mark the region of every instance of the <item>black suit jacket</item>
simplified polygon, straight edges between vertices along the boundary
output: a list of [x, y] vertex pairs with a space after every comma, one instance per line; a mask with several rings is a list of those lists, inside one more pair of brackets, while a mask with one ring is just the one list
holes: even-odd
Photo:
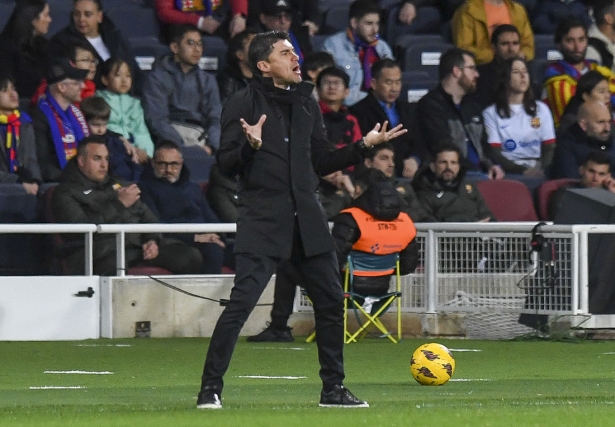
[[[414, 156], [423, 161], [427, 160], [428, 153], [420, 135], [416, 113], [416, 104], [409, 104], [398, 99], [395, 104], [400, 118], [400, 122], [408, 132], [390, 141], [394, 148], [396, 173], [400, 177], [403, 170], [403, 163], [404, 159]], [[373, 129], [377, 122], [381, 124], [388, 119], [385, 111], [371, 90], [366, 97], [349, 108], [350, 113], [354, 115], [358, 120], [361, 130], [364, 135]]]
[[[303, 82], [292, 88], [293, 92], [274, 89], [271, 79], [256, 77], [250, 85], [233, 95], [226, 103], [221, 119], [222, 135], [217, 157], [221, 171], [230, 176], [239, 175], [237, 232], [234, 249], [236, 253], [255, 253], [276, 258], [290, 258], [295, 220], [298, 224], [305, 256], [309, 257], [335, 250], [335, 245], [330, 233], [324, 211], [317, 197], [318, 176], [323, 176], [360, 162], [363, 158], [360, 148], [353, 144], [337, 150], [328, 142], [319, 106], [312, 96], [313, 84]], [[263, 113], [267, 115], [262, 131], [263, 145], [257, 150], [251, 148], [243, 132], [239, 119], [243, 118], [249, 124], [256, 124]], [[273, 98], [283, 92], [293, 101], [285, 104]]]

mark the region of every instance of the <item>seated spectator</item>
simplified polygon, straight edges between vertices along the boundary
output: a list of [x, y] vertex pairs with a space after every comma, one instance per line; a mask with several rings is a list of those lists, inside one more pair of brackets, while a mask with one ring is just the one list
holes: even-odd
[[609, 191], [615, 194], [615, 181], [611, 174], [611, 159], [608, 154], [598, 151], [592, 151], [587, 156], [579, 168], [580, 180], [576, 183], [569, 185], [559, 187], [551, 196], [548, 202], [548, 219], [553, 220], [556, 218], [560, 202], [564, 194], [568, 189], [595, 188], [601, 188]]
[[214, 35], [219, 36], [227, 40], [246, 29], [246, 18], [248, 14], [248, 0], [242, 0], [196, 1], [189, 0], [155, 0], [154, 5], [158, 19], [161, 23], [169, 25], [177, 25], [188, 24], [193, 25], [205, 35]]
[[293, 23], [293, 16], [291, 12], [290, 0], [262, 0], [260, 9], [259, 22], [254, 27], [258, 32], [281, 31], [288, 34], [294, 49], [299, 58], [299, 65], [302, 65], [305, 56], [313, 51], [308, 27], [302, 26], [299, 22]]
[[505, 176], [503, 169], [497, 164], [487, 137], [482, 117], [482, 112], [477, 103], [466, 96], [476, 90], [476, 82], [478, 75], [473, 53], [457, 48], [452, 48], [443, 54], [440, 60], [439, 69], [440, 84], [425, 95], [418, 103], [418, 116], [423, 139], [429, 151], [433, 153], [434, 148], [442, 144], [452, 144], [458, 147], [461, 156], [460, 161], [465, 171], [469, 171], [476, 175], [486, 173], [490, 179], [501, 179]]
[[[84, 80], [84, 87], [81, 93], [82, 100], [95, 94], [96, 88], [94, 81], [97, 69], [98, 61], [95, 57], [95, 49], [86, 41], [76, 40], [67, 46], [66, 55], [73, 64], [79, 69], [88, 70], [89, 72]], [[47, 88], [47, 82], [44, 78], [31, 99], [31, 107], [35, 107], [39, 100], [44, 94]], [[78, 102], [74, 104], [79, 108], [81, 104]]]
[[477, 64], [484, 64], [492, 61], [494, 55], [490, 45], [491, 35], [498, 26], [506, 24], [515, 26], [521, 35], [521, 53], [528, 62], [534, 58], [534, 35], [524, 7], [519, 3], [509, 0], [468, 0], [456, 11], [452, 21], [452, 32], [454, 44], [458, 47], [470, 51], [475, 55]]
[[43, 182], [57, 182], [65, 166], [77, 153], [77, 146], [84, 137], [89, 135], [86, 121], [81, 112], [74, 104], [81, 101], [81, 92], [85, 86], [83, 82], [89, 71], [75, 68], [66, 57], [51, 63], [47, 77], [48, 88], [39, 100], [37, 105], [31, 112], [35, 133], [37, 152]]
[[[125, 224], [158, 223], [157, 218], [141, 200], [139, 187], [135, 184], [128, 185], [122, 181], [108, 176], [108, 151], [103, 138], [96, 136], [84, 138], [79, 147], [77, 156], [71, 160], [62, 174], [61, 183], [54, 191], [52, 198], [52, 210], [55, 221], [61, 223]], [[177, 241], [166, 239], [156, 233], [127, 233], [125, 243], [125, 259], [127, 267], [139, 266], [150, 266], [163, 268], [177, 274], [196, 274], [200, 272], [201, 264], [201, 255], [197, 250]], [[94, 274], [103, 276], [116, 275], [116, 239], [114, 235], [95, 233], [93, 248]], [[77, 247], [66, 256], [67, 274], [79, 275], [84, 273], [84, 259], [83, 236], [76, 234], [63, 235], [65, 242], [71, 242]]]
[[327, 68], [335, 66], [334, 60], [331, 54], [327, 52], [312, 52], [307, 54], [301, 67], [302, 75], [302, 80], [310, 82], [314, 84], [313, 97], [318, 100], [317, 78], [321, 71]]
[[190, 145], [201, 145], [210, 156], [220, 145], [220, 117], [222, 109], [217, 85], [214, 77], [199, 68], [198, 64], [203, 52], [203, 44], [198, 30], [195, 26], [186, 24], [174, 27], [170, 44], [171, 55], [163, 56], [157, 59], [148, 75], [144, 90], [143, 105], [147, 122], [155, 139], [172, 141], [179, 146]]
[[520, 35], [515, 26], [505, 24], [499, 26], [493, 31], [491, 39], [491, 45], [494, 55], [493, 60], [488, 63], [480, 65], [476, 68], [479, 74], [476, 85], [476, 91], [469, 96], [478, 103], [481, 109], [485, 109], [495, 101], [494, 94], [495, 81], [494, 77], [498, 75], [501, 67], [505, 61], [522, 56], [521, 55]]
[[[391, 182], [382, 172], [371, 169], [356, 178], [357, 195], [351, 207], [344, 210], [334, 218], [332, 233], [336, 243], [336, 253], [340, 269], [345, 271], [348, 254], [352, 251], [366, 252], [376, 255], [399, 253], [400, 275], [407, 275], [414, 271], [418, 262], [418, 244], [415, 239], [416, 231], [413, 221], [401, 208], [401, 200], [395, 191]], [[382, 296], [388, 292], [392, 273], [376, 276], [354, 270], [353, 291], [361, 295]], [[386, 226], [394, 221], [395, 227]]]
[[599, 151], [607, 153], [611, 159], [611, 168], [615, 168], [615, 146], [611, 130], [612, 116], [607, 106], [597, 101], [588, 101], [581, 105], [578, 112], [577, 123], [573, 125], [566, 131], [558, 134], [556, 147], [552, 165], [552, 178], [577, 178], [579, 167], [591, 151]]
[[584, 102], [591, 101], [595, 101], [600, 102], [606, 105], [610, 108], [611, 104], [611, 94], [609, 90], [609, 84], [607, 78], [597, 71], [592, 70], [587, 72], [579, 78], [574, 96], [570, 100], [567, 105], [560, 120], [560, 124], [558, 130], [558, 134], [564, 132], [572, 125], [577, 122], [577, 116], [579, 108]]
[[[161, 141], [157, 146], [150, 166], [146, 167], [139, 184], [141, 191], [141, 199], [162, 223], [219, 223], [218, 219], [207, 202], [198, 184], [189, 181], [190, 171], [183, 163], [183, 158], [179, 147], [170, 141]], [[204, 274], [220, 274], [222, 266], [225, 244], [217, 233], [202, 233], [194, 234], [182, 233], [171, 236], [190, 246], [198, 249], [203, 257], [203, 264], [200, 272]]]
[[595, 61], [599, 64], [609, 68], [615, 73], [615, 2], [608, 0], [602, 0], [593, 6], [593, 15], [595, 23], [591, 25], [588, 31], [588, 46], [586, 55], [586, 59]]
[[535, 33], [542, 34], [551, 34], [555, 32], [557, 27], [561, 22], [573, 17], [583, 21], [587, 26], [591, 23], [587, 11], [581, 1], [575, 0], [542, 0], [537, 2], [536, 7], [532, 15], [532, 23]]
[[[292, 17], [292, 21], [308, 28], [309, 35], [313, 36], [318, 33], [321, 22], [321, 15], [318, 0], [287, 0], [290, 6], [290, 10]], [[248, 3], [248, 25], [253, 25], [259, 22], [262, 7], [265, 1], [261, 0], [250, 0]]]
[[96, 96], [85, 99], [81, 104], [81, 110], [87, 123], [90, 134], [102, 137], [106, 144], [109, 151], [109, 174], [119, 177], [129, 182], [135, 182], [139, 180], [143, 167], [140, 163], [136, 147], [120, 134], [110, 131], [107, 127], [111, 113], [111, 108], [103, 98]]
[[461, 155], [459, 148], [455, 145], [445, 144], [436, 149], [433, 160], [428, 164], [424, 164], [413, 181], [413, 185], [418, 199], [430, 218], [429, 222], [485, 222], [494, 221], [495, 218], [487, 206], [476, 186], [465, 181], [465, 171], [460, 161]]
[[[437, 9], [439, 1], [433, 0], [403, 0], [396, 3], [392, 3], [386, 0], [382, 0], [380, 3], [383, 9], [384, 16], [389, 16], [390, 11], [397, 6], [398, 10], [396, 18], [395, 16], [396, 23], [387, 22], [386, 26], [398, 24], [397, 25], [401, 24], [409, 27], [403, 33], [435, 33], [439, 32], [439, 26], [436, 21], [440, 23], [441, 19], [441, 14], [439, 9]], [[387, 40], [392, 44], [396, 41], [394, 40]]]
[[350, 94], [346, 99], [345, 104], [349, 106], [354, 104], [366, 96], [372, 82], [371, 67], [378, 59], [393, 58], [392, 52], [388, 44], [383, 40], [379, 39], [380, 18], [378, 5], [371, 0], [356, 0], [349, 6], [349, 25], [346, 30], [335, 34], [325, 40], [323, 50], [330, 53], [334, 58], [336, 65], [346, 71], [350, 77]]
[[355, 188], [350, 176], [339, 171], [333, 173], [319, 178], [320, 182], [317, 190], [320, 202], [324, 209], [326, 214], [327, 220], [331, 221], [339, 212], [346, 208], [350, 207], [352, 198], [355, 192]]
[[484, 124], [487, 130], [489, 143], [492, 147], [496, 161], [504, 170], [508, 174], [520, 174], [527, 177], [537, 177], [542, 178], [551, 163], [555, 146], [555, 131], [551, 114], [549, 108], [543, 103], [535, 99], [530, 83], [529, 73], [525, 61], [521, 58], [507, 60], [501, 67], [495, 88], [495, 103], [483, 111]]
[[143, 109], [140, 100], [130, 95], [132, 84], [132, 78], [129, 66], [124, 60], [118, 57], [111, 57], [103, 64], [101, 72], [102, 76], [101, 80], [105, 88], [97, 91], [96, 95], [101, 97], [111, 106], [111, 114], [109, 118], [108, 127], [111, 131], [118, 133], [133, 144], [140, 164], [145, 164], [149, 158], [153, 155], [154, 145], [145, 121]]
[[[143, 83], [143, 77], [132, 50], [119, 29], [104, 13], [101, 0], [73, 0], [72, 18], [68, 26], [56, 33], [50, 40], [50, 46], [53, 55], [57, 56], [63, 54], [69, 45], [77, 40], [86, 41], [94, 48], [98, 62], [102, 63], [112, 56], [116, 56], [125, 60], [130, 66], [136, 95], [140, 94]], [[103, 86], [99, 69], [94, 79], [97, 88]]]
[[422, 160], [427, 157], [427, 151], [422, 141], [417, 137], [418, 124], [409, 104], [400, 98], [401, 92], [401, 81], [402, 75], [400, 66], [393, 59], [381, 59], [373, 64], [371, 72], [372, 76], [371, 87], [366, 97], [351, 107], [350, 112], [358, 119], [363, 135], [374, 127], [376, 123], [382, 123], [387, 120], [392, 128], [402, 123], [404, 128], [410, 131], [390, 141], [394, 148], [396, 161], [396, 175], [401, 176], [405, 167], [407, 169], [406, 176], [411, 179], [418, 168]]
[[0, 152], [0, 184], [21, 184], [27, 193], [34, 195], [38, 193], [41, 176], [36, 153], [36, 144], [34, 132], [30, 117], [26, 113], [19, 110], [19, 95], [15, 88], [15, 84], [11, 77], [0, 74], [0, 146], [4, 148]]
[[22, 0], [17, 2], [4, 28], [0, 34], [0, 73], [11, 76], [15, 79], [16, 89], [22, 98], [28, 99], [33, 95], [41, 81], [45, 76], [49, 65], [48, 42], [44, 36], [47, 34], [51, 20], [49, 4], [46, 0]]
[[250, 82], [252, 78], [252, 71], [249, 64], [248, 57], [248, 51], [250, 43], [256, 34], [253, 30], [246, 30], [233, 36], [229, 42], [226, 57], [226, 66], [223, 70], [219, 71], [216, 77], [219, 90], [221, 103], [224, 104], [229, 97], [236, 92], [246, 87]]
[[546, 102], [549, 106], [553, 115], [555, 125], [557, 130], [562, 115], [567, 104], [576, 91], [577, 83], [581, 76], [591, 70], [597, 71], [609, 80], [609, 89], [611, 93], [611, 104], [615, 106], [615, 75], [608, 67], [599, 66], [594, 62], [586, 60], [587, 45], [587, 31], [584, 22], [573, 18], [562, 22], [557, 27], [553, 39], [564, 58], [549, 65], [545, 73], [545, 80], [544, 84], [546, 95]]

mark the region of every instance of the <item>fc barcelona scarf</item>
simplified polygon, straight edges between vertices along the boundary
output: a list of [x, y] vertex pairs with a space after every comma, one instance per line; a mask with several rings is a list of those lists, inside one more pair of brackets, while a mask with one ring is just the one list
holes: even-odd
[[21, 122], [31, 122], [31, 120], [27, 114], [21, 114], [18, 110], [14, 110], [14, 112], [8, 116], [0, 114], [0, 130], [5, 136], [5, 147], [8, 164], [9, 173], [16, 173], [19, 167], [19, 163], [17, 150], [20, 143], [20, 130]]
[[177, 9], [183, 12], [195, 12], [205, 16], [210, 16], [214, 10], [215, 10], [219, 7], [222, 0], [175, 0], [175, 5]]
[[378, 37], [374, 42], [368, 43], [361, 40], [352, 30], [348, 29], [347, 34], [348, 38], [354, 43], [356, 51], [358, 52], [363, 72], [363, 81], [361, 89], [363, 91], [368, 91], [371, 87], [371, 66], [379, 59], [380, 59], [376, 51], [376, 46], [378, 42]]
[[78, 143], [86, 136], [89, 136], [86, 120], [80, 110], [75, 106], [71, 104], [64, 112], [47, 90], [44, 96], [39, 99], [38, 106], [47, 118], [49, 124], [55, 150], [61, 169], [64, 169], [68, 161], [76, 155]]

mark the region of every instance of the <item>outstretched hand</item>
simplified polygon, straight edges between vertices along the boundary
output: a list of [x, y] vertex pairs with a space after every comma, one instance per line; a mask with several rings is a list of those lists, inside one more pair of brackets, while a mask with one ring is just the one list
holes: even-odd
[[263, 114], [257, 123], [253, 125], [249, 125], [243, 118], [240, 118], [240, 122], [242, 126], [243, 131], [247, 138], [250, 145], [257, 151], [262, 145], [262, 126], [266, 119], [266, 115]]
[[402, 129], [404, 125], [400, 124], [391, 129], [392, 130], [387, 131], [388, 121], [385, 121], [381, 126], [378, 122], [375, 126], [371, 131], [366, 134], [364, 138], [364, 142], [366, 147], [371, 147], [398, 137], [398, 136], [402, 135], [407, 132], [407, 129]]

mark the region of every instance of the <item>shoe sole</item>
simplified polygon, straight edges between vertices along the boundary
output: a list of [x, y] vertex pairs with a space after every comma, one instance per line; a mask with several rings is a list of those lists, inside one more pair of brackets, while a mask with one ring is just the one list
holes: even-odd
[[334, 404], [324, 404], [320, 403], [318, 407], [331, 408], [369, 408], [369, 404], [367, 402], [360, 404], [356, 405], [352, 405]]
[[222, 405], [221, 404], [205, 403], [207, 404], [203, 404], [197, 405], [197, 409], [222, 409]]

